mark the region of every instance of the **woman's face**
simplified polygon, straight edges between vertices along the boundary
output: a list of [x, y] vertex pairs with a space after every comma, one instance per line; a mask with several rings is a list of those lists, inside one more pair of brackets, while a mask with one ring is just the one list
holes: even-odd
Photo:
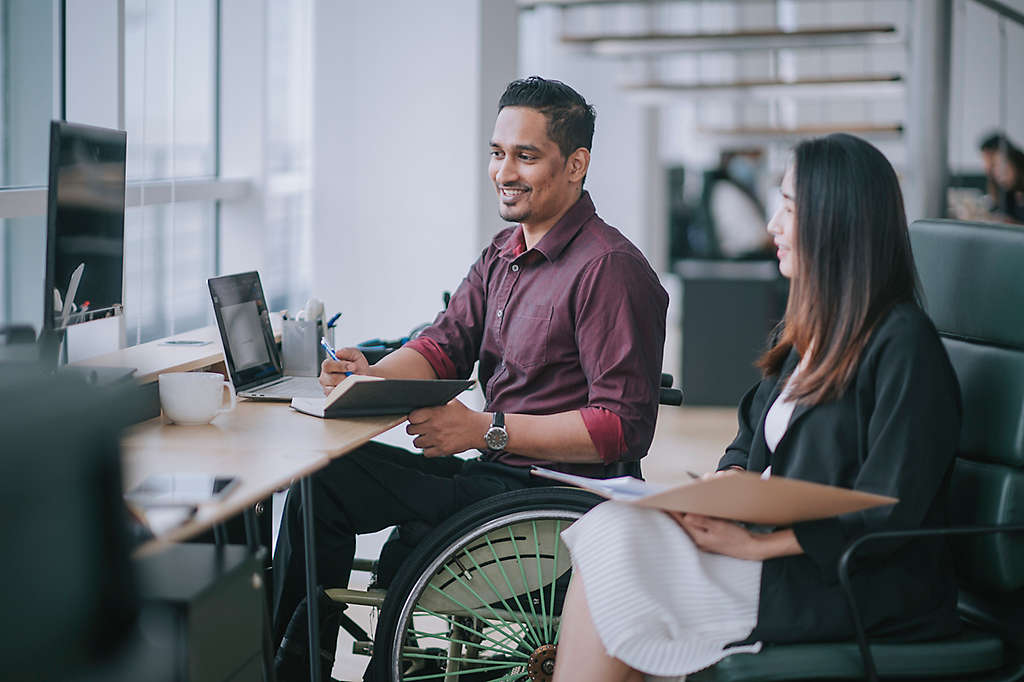
[[794, 164], [790, 163], [784, 175], [780, 187], [782, 202], [768, 224], [767, 229], [772, 236], [776, 247], [780, 273], [787, 278], [791, 278], [796, 270], [796, 221]]
[[1017, 170], [1007, 156], [1003, 153], [997, 151], [993, 165], [992, 177], [997, 184], [1004, 190], [1010, 190], [1014, 189], [1018, 186], [1020, 179], [1017, 174]]

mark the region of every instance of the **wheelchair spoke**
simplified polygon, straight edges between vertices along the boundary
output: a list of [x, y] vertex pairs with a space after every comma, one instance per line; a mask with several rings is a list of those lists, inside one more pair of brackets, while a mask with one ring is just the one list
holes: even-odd
[[[444, 621], [451, 625], [472, 633], [485, 639], [500, 647], [506, 646], [505, 644], [493, 638], [486, 635], [482, 632], [459, 623], [453, 619], [420, 606], [418, 609], [421, 612]], [[527, 658], [529, 657], [519, 651], [511, 650], [507, 650], [509, 655], [521, 656]], [[529, 644], [512, 636], [510, 639], [527, 647], [532, 648]]]
[[[428, 660], [436, 660], [450, 662], [462, 662], [478, 664], [483, 663], [488, 666], [497, 666], [503, 668], [514, 668], [522, 665], [522, 663], [514, 662], [495, 661], [476, 658], [452, 657], [445, 655], [418, 653], [405, 653], [402, 658], [408, 658]], [[473, 672], [473, 669], [468, 669], [464, 672]]]
[[[516, 590], [509, 579], [502, 563], [494, 549], [489, 537], [483, 536], [499, 569], [505, 581], [510, 593], [513, 597], [520, 613], [525, 613]], [[538, 647], [542, 645], [541, 639], [535, 631], [531, 622], [526, 618], [525, 624], [529, 633], [532, 645]]]
[[[554, 558], [551, 585], [551, 599], [550, 603], [551, 623], [551, 627], [554, 627], [555, 602], [556, 592], [556, 586], [558, 575], [558, 560], [560, 545], [561, 520], [556, 520], [556, 525], [554, 535]], [[551, 642], [551, 632], [549, 628], [548, 637]], [[557, 638], [552, 642], [557, 644]]]
[[410, 629], [408, 633], [418, 638], [435, 639], [443, 640], [449, 642], [454, 642], [478, 648], [482, 651], [498, 654], [506, 655], [524, 659], [528, 659], [528, 656], [519, 651], [501, 646], [490, 646], [486, 645], [481, 642], [472, 642], [456, 638], [445, 633], [432, 633]]
[[527, 592], [525, 596], [526, 601], [535, 620], [537, 619], [537, 614], [534, 608], [532, 600], [529, 593], [529, 582], [527, 578], [517, 543], [510, 527], [507, 529], [520, 571], [523, 582], [524, 588]]
[[[464, 549], [463, 553], [474, 566], [478, 574], [482, 576], [485, 581], [509, 613], [517, 613], [501, 594], [488, 575], [480, 566], [472, 554]], [[515, 620], [514, 624], [522, 626], [524, 623]], [[523, 609], [516, 599], [520, 611]], [[496, 563], [500, 565], [495, 556]], [[506, 583], [508, 581], [506, 576]], [[508, 622], [503, 620], [501, 622]]]
[[483, 667], [474, 668], [455, 672], [446, 672], [423, 675], [403, 676], [402, 681], [407, 682], [418, 680], [422, 680], [443, 678], [451, 675], [460, 676], [465, 673], [466, 675], [482, 672], [502, 670], [506, 670], [511, 667], [522, 667], [522, 664], [496, 664]]
[[[506, 626], [510, 624], [503, 618], [477, 593], [475, 589], [466, 582], [447, 565], [443, 566], [447, 571], [455, 580], [472, 594], [482, 604], [498, 623]], [[499, 627], [492, 625], [492, 628], [505, 635], [514, 638], [514, 636], [505, 632]], [[446, 594], [447, 597], [465, 608], [462, 604]], [[476, 611], [472, 611], [474, 615], [480, 620], [485, 620], [477, 615]], [[437, 591], [441, 591], [439, 588], [433, 587]]]
[[537, 568], [537, 576], [538, 588], [540, 596], [539, 603], [540, 601], [543, 628], [545, 636], [545, 641], [550, 641], [551, 634], [550, 629], [550, 623], [547, 617], [543, 580], [543, 575], [541, 565], [541, 553], [537, 529], [536, 520], [531, 522], [534, 539], [535, 549], [535, 556]]

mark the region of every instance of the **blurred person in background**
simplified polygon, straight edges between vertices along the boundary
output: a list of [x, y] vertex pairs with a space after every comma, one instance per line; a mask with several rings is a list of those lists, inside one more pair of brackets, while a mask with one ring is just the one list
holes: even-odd
[[990, 217], [1005, 222], [1024, 223], [1024, 153], [1003, 134], [998, 131], [986, 136], [979, 145], [983, 168], [988, 182], [987, 193], [990, 199]]

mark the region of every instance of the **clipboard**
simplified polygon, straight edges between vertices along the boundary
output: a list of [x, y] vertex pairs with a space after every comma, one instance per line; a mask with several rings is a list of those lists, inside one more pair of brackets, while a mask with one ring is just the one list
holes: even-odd
[[768, 526], [786, 526], [796, 522], [821, 519], [897, 503], [897, 498], [805, 481], [774, 476], [765, 479], [753, 472], [732, 471], [712, 478], [695, 480], [674, 486], [653, 484], [630, 477], [595, 479], [568, 474], [533, 466], [531, 474], [584, 488], [604, 497], [642, 507], [697, 514]]

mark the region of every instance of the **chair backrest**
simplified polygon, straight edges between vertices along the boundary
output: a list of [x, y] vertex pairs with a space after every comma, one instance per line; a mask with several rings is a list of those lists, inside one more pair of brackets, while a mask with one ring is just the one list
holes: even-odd
[[119, 647], [136, 617], [137, 599], [126, 531], [119, 451], [119, 429], [134, 396], [84, 385], [72, 377], [50, 377], [31, 367], [0, 366], [0, 493], [5, 507], [0, 525], [0, 546], [4, 547], [0, 578], [4, 593], [4, 612], [0, 628], [0, 657], [4, 680], [64, 679], [83, 672]]
[[[955, 525], [1024, 524], [1024, 228], [946, 220], [921, 220], [911, 226], [911, 238], [927, 310], [943, 338], [960, 383], [964, 411], [958, 456], [950, 488], [950, 522]], [[962, 584], [971, 589], [987, 592], [1013, 592], [1024, 587], [1024, 537], [1005, 533], [957, 540], [953, 545]]]

